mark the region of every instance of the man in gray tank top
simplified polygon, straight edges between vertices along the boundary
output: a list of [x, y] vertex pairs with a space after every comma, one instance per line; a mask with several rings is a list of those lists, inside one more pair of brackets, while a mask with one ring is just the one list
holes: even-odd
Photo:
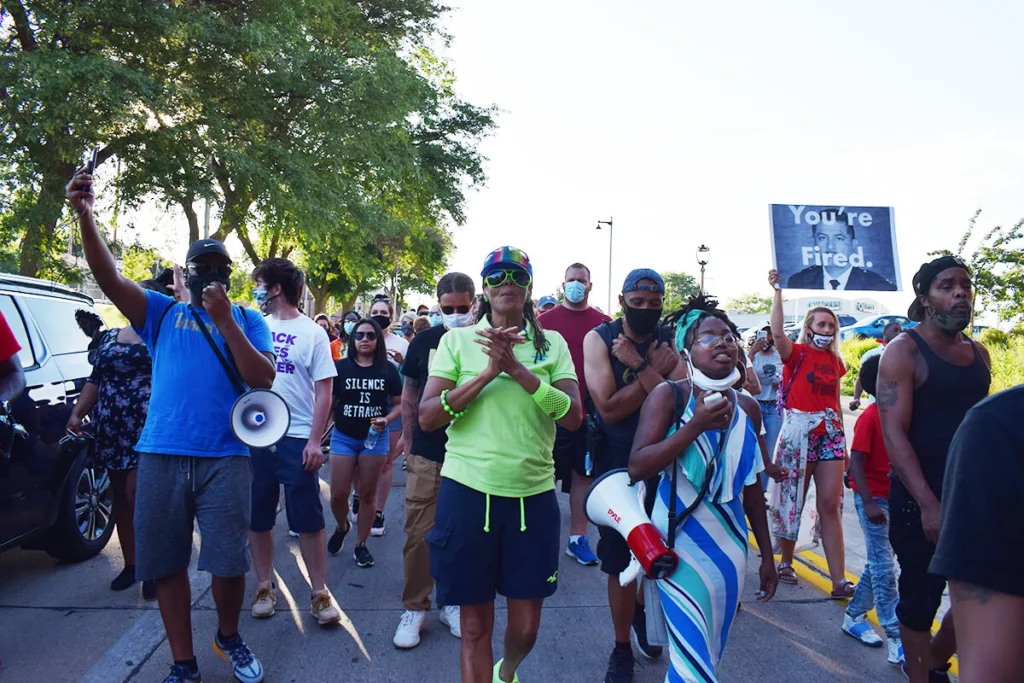
[[878, 381], [878, 401], [884, 438], [894, 473], [890, 496], [890, 540], [900, 565], [898, 616], [905, 657], [904, 671], [912, 683], [937, 683], [949, 681], [946, 671], [957, 646], [950, 613], [933, 639], [929, 633], [945, 587], [945, 580], [928, 573], [939, 532], [943, 478], [950, 442], [969, 409], [988, 395], [990, 380], [989, 352], [964, 334], [972, 318], [973, 287], [968, 267], [957, 257], [945, 256], [923, 265], [913, 279], [915, 297], [907, 316], [921, 324], [892, 340], [881, 359]]

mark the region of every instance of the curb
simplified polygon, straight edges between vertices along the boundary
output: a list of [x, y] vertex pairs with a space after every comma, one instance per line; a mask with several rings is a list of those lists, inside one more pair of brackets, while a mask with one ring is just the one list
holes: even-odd
[[[832, 582], [829, 574], [826, 560], [818, 554], [806, 550], [794, 555], [793, 568], [796, 574], [807, 583], [828, 596], [832, 593]], [[873, 608], [866, 616], [867, 621], [876, 627], [881, 628], [876, 612]], [[958, 677], [958, 659], [955, 654], [951, 661], [950, 673]], [[752, 534], [748, 533], [748, 540], [752, 548], [759, 552], [759, 548]], [[847, 571], [846, 578], [856, 584], [860, 577]], [[940, 622], [933, 621], [931, 633], [934, 635], [940, 627]], [[848, 602], [847, 598], [832, 601], [845, 607]], [[777, 562], [782, 558], [778, 555], [774, 555]]]

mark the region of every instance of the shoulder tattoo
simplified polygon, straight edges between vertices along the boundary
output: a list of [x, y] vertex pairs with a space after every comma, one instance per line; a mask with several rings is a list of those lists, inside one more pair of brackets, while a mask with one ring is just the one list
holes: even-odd
[[898, 386], [896, 382], [888, 381], [880, 384], [878, 388], [878, 394], [877, 399], [879, 410], [883, 413], [897, 404], [899, 398], [898, 393]]

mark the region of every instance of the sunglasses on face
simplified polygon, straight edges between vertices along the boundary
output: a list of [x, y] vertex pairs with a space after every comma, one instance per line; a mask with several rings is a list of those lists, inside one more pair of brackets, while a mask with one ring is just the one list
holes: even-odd
[[719, 340], [723, 341], [727, 347], [734, 347], [738, 344], [736, 337], [731, 333], [727, 333], [723, 335], [717, 335], [709, 332], [707, 333], [703, 333], [698, 336], [696, 341], [705, 349], [710, 348]]
[[375, 341], [377, 337], [376, 333], [372, 331], [366, 332], [359, 331], [361, 332], [355, 332], [354, 335], [356, 341]]
[[510, 279], [517, 286], [521, 288], [528, 288], [532, 282], [532, 277], [528, 272], [521, 270], [497, 270], [489, 273], [485, 278], [485, 285], [491, 288], [497, 288], [503, 285]]
[[231, 265], [216, 265], [196, 263], [188, 263], [187, 268], [188, 274], [192, 276], [205, 276], [213, 274], [224, 276], [230, 276], [231, 272]]
[[462, 305], [458, 306], [441, 306], [440, 311], [445, 315], [452, 315], [456, 313], [460, 314], [464, 314], [468, 313], [471, 309], [471, 307], [466, 305]]

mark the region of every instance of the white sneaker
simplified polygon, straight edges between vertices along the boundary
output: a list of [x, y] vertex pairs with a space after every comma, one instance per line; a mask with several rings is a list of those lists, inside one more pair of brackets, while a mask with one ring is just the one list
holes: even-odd
[[848, 615], [844, 615], [844, 621], [842, 627], [843, 632], [857, 639], [862, 643], [870, 647], [881, 647], [883, 642], [882, 639], [866, 621], [864, 616], [854, 619]]
[[900, 665], [905, 663], [905, 658], [901, 638], [888, 638], [888, 663], [895, 665]]
[[457, 638], [462, 638], [460, 616], [460, 606], [446, 606], [441, 608], [440, 613], [440, 619], [441, 623], [448, 626], [451, 634]]
[[401, 649], [408, 649], [416, 647], [420, 641], [420, 633], [424, 625], [427, 615], [426, 611], [418, 611], [406, 610], [403, 614], [393, 640], [394, 645]]

